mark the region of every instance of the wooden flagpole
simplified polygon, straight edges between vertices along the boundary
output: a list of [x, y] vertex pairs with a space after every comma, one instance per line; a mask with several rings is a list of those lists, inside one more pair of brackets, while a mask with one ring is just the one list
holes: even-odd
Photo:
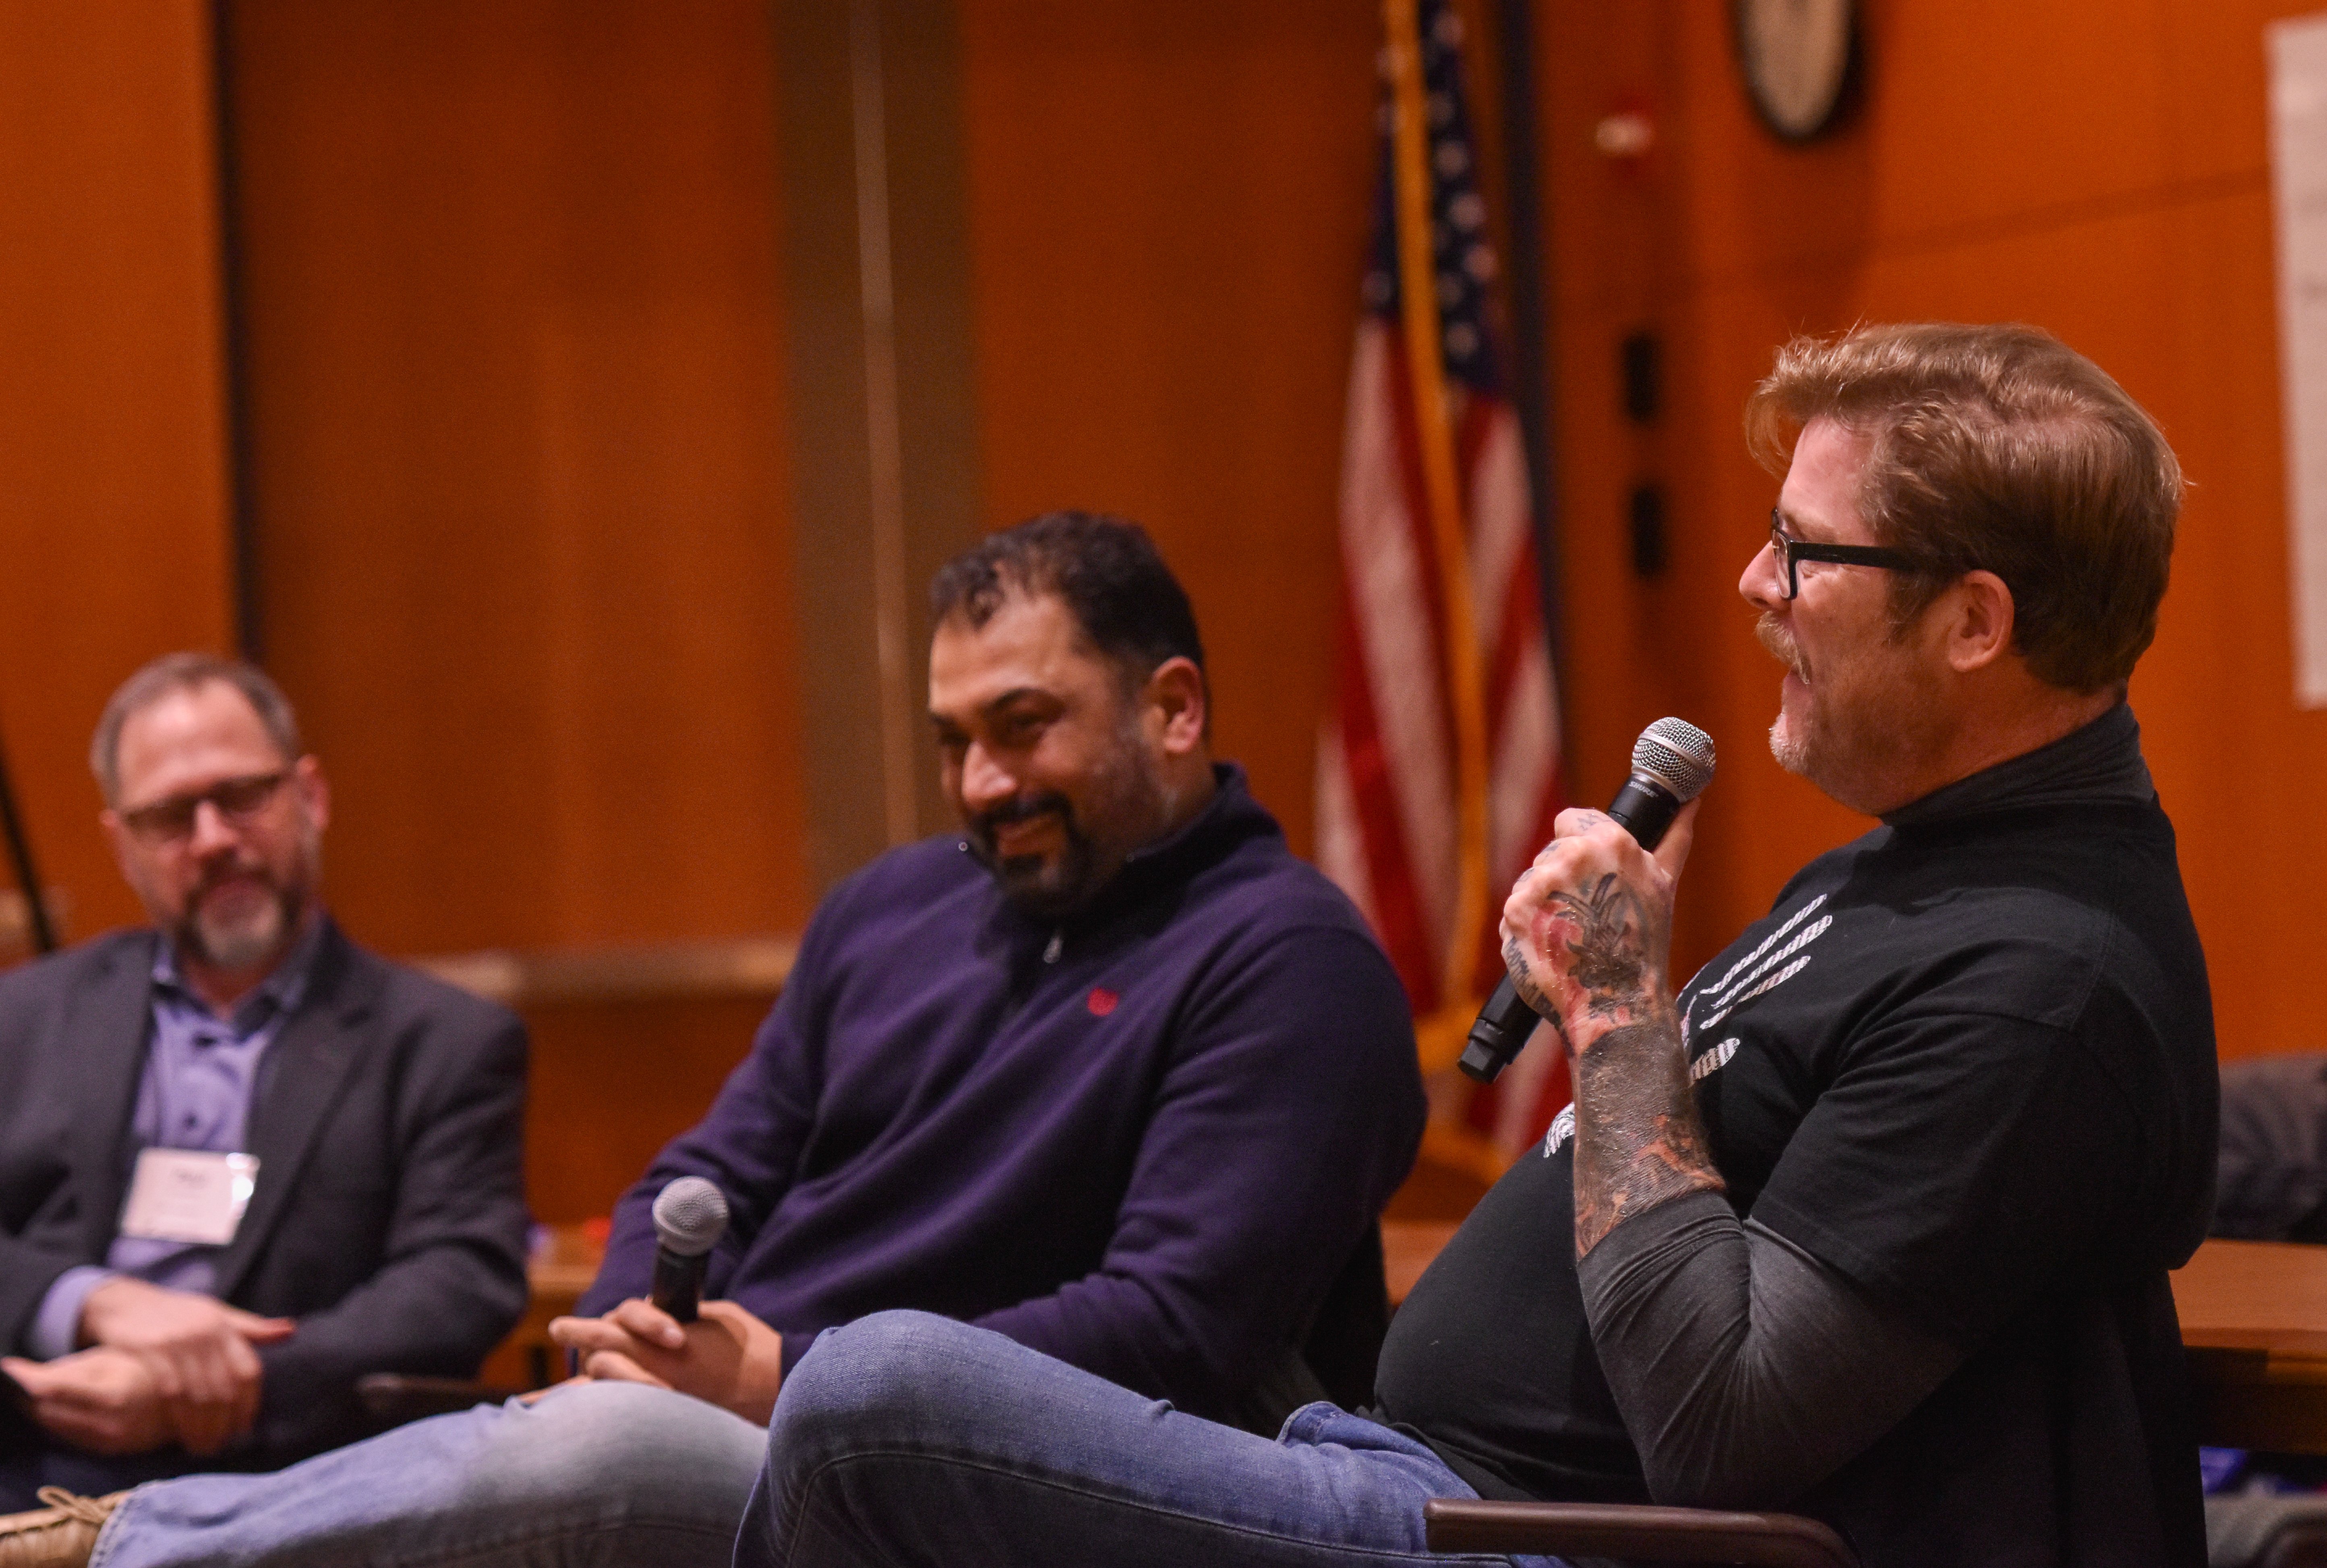
[[1488, 916], [1488, 766], [1482, 676], [1453, 438], [1442, 355], [1431, 229], [1431, 182], [1424, 73], [1418, 21], [1421, 0], [1383, 0], [1394, 117], [1393, 158], [1402, 322], [1417, 435], [1444, 611], [1444, 660], [1453, 703], [1456, 746], [1458, 882], [1439, 1009], [1416, 1025], [1424, 1071], [1443, 1070], [1455, 1061], [1480, 1000], [1472, 986], [1479, 935]]

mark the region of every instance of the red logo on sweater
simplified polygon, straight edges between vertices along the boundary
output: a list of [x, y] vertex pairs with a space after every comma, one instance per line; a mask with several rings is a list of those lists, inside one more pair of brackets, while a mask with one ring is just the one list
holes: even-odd
[[1095, 987], [1089, 995], [1087, 1004], [1091, 1014], [1097, 1017], [1106, 1017], [1114, 1011], [1119, 1000], [1117, 993], [1104, 987]]

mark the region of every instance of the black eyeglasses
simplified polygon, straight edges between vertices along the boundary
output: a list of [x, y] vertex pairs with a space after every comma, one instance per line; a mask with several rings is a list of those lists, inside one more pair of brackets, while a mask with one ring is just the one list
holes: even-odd
[[289, 776], [287, 769], [266, 774], [228, 779], [202, 790], [185, 793], [118, 813], [121, 821], [138, 837], [155, 844], [172, 843], [192, 835], [199, 806], [208, 801], [231, 826], [247, 826], [269, 804]]
[[1902, 551], [1886, 547], [1825, 544], [1796, 540], [1784, 533], [1778, 509], [1773, 507], [1771, 517], [1771, 547], [1776, 557], [1784, 586], [1782, 597], [1790, 602], [1799, 594], [1798, 565], [1803, 561], [1872, 566], [1884, 569], [1908, 571], [1923, 569], [1924, 564]]

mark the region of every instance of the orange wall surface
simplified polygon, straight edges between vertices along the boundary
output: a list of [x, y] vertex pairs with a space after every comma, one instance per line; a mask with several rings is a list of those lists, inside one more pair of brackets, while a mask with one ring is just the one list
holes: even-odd
[[794, 928], [807, 916], [790, 524], [782, 425], [774, 56], [765, 6], [733, 0], [631, 7], [426, 0], [355, 9], [290, 0], [237, 0], [231, 14], [232, 120], [239, 157], [253, 492], [266, 660], [301, 705], [338, 791], [329, 871], [332, 901], [358, 936], [395, 951], [705, 937]]
[[[640, 11], [528, 0], [351, 9], [241, 0], [227, 8], [262, 639], [340, 783], [331, 883], [357, 932], [391, 949], [700, 936], [797, 925], [808, 910], [792, 537], [783, 381], [776, 54], [764, 6], [705, 0]], [[1713, 728], [1724, 753], [1682, 908], [1682, 958], [1700, 958], [1763, 907], [1792, 867], [1864, 826], [1767, 759], [1777, 679], [1733, 590], [1777, 485], [1744, 457], [1737, 414], [1779, 341], [1871, 317], [2024, 318], [2091, 354], [2159, 415], [2194, 481], [2160, 635], [2133, 688], [2213, 966], [2225, 1054], [2327, 1046], [2302, 1003], [2327, 848], [2308, 782], [2327, 761], [2327, 717], [2293, 705], [2261, 29], [2301, 5], [1869, 0], [1864, 100], [1836, 134], [1805, 148], [1777, 144], [1747, 108], [1722, 6], [1685, 0], [1610, 7], [1540, 0], [1536, 12], [1567, 663], [1563, 682], [1572, 792], [1603, 800], [1641, 723], [1675, 711]], [[1349, 352], [1374, 177], [1375, 7], [1308, 0], [1218, 12], [1158, 1], [963, 0], [958, 9], [982, 518], [994, 527], [1052, 505], [1106, 506], [1149, 522], [1195, 593], [1213, 652], [1220, 751], [1248, 761], [1260, 794], [1308, 845], [1311, 748], [1332, 659], [1333, 523]], [[0, 578], [0, 715], [39, 843], [86, 931], [134, 914], [101, 857], [77, 752], [106, 689], [147, 652], [229, 641], [222, 346], [205, 7], [184, 4], [122, 20], [48, 8], [0, 19], [0, 150], [12, 191], [0, 330], [23, 367], [0, 393], [0, 487], [14, 571]], [[1667, 408], [1646, 430], [1618, 414], [1616, 341], [1645, 326], [1665, 343]], [[1670, 565], [1644, 583], [1629, 568], [1623, 498], [1648, 479], [1668, 491]], [[1659, 145], [1640, 168], [1592, 150], [1597, 118], [1635, 100], [1652, 109]]]
[[209, 14], [201, 0], [131, 6], [36, 5], [0, 7], [0, 730], [41, 874], [70, 900], [70, 936], [141, 918], [102, 844], [95, 819], [100, 803], [85, 762], [89, 734], [109, 691], [145, 658], [177, 647], [224, 650], [232, 643], [227, 444]]
[[1220, 753], [1247, 763], [1256, 791], [1304, 852], [1309, 844], [1313, 737], [1329, 690], [1338, 590], [1333, 566], [1341, 421], [1374, 182], [1375, 13], [1342, 0], [1291, 0], [1226, 8], [1164, 3], [1090, 5], [1062, 0], [965, 0], [961, 6], [984, 516], [989, 528], [1068, 505], [1121, 512], [1146, 524], [1191, 593], [1206, 639]]
[[[2327, 883], [2327, 826], [2315, 805], [2327, 761], [2327, 715], [2295, 708], [2292, 683], [2263, 51], [2265, 22], [2309, 6], [2111, 0], [1877, 0], [1867, 7], [1865, 95], [1853, 120], [1804, 148], [1780, 145], [1751, 117], [1721, 7], [1666, 0], [1639, 6], [1544, 5], [1539, 67], [1551, 86], [1541, 145], [1552, 182], [1561, 473], [1571, 640], [1570, 733], [1583, 797], [1604, 795], [1620, 775], [1624, 739], [1659, 711], [1681, 711], [1714, 731], [1724, 753], [1684, 891], [1683, 957], [1700, 958], [1768, 902], [1794, 866], [1867, 825], [1776, 769], [1763, 743], [1780, 672], [1754, 641], [1734, 582], [1762, 539], [1777, 482], [1747, 460], [1737, 429], [1743, 399], [1785, 336], [1872, 319], [2023, 320], [2046, 327], [2110, 370], [2160, 421], [2192, 481], [2158, 638], [2131, 692], [2209, 956], [2223, 1055], [2327, 1047], [2304, 981], [2320, 942], [2319, 889]], [[1637, 325], [1659, 332], [1671, 374], [1667, 417], [1643, 433], [1619, 417], [1615, 341]], [[1630, 575], [1621, 510], [1631, 482], [1653, 476], [1669, 494], [1672, 565], [1659, 582]], [[1651, 105], [1659, 141], [1643, 168], [1615, 165], [1592, 150], [1593, 122], [1630, 100]]]

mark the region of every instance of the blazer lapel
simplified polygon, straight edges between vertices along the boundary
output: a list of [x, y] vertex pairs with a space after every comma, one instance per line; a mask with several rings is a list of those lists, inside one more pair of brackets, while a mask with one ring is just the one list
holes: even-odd
[[130, 1122], [150, 1032], [153, 942], [122, 942], [107, 966], [74, 998], [62, 1038], [76, 1064], [79, 1086], [73, 1163], [83, 1203], [80, 1218], [88, 1258], [101, 1262], [110, 1246], [125, 1195]]
[[375, 966], [365, 964], [335, 927], [327, 927], [304, 999], [271, 1044], [246, 1135], [246, 1149], [260, 1161], [255, 1192], [234, 1239], [219, 1257], [216, 1294], [229, 1302], [286, 1209], [289, 1199], [352, 1066], [361, 1059], [372, 1037], [367, 1021], [384, 976]]

